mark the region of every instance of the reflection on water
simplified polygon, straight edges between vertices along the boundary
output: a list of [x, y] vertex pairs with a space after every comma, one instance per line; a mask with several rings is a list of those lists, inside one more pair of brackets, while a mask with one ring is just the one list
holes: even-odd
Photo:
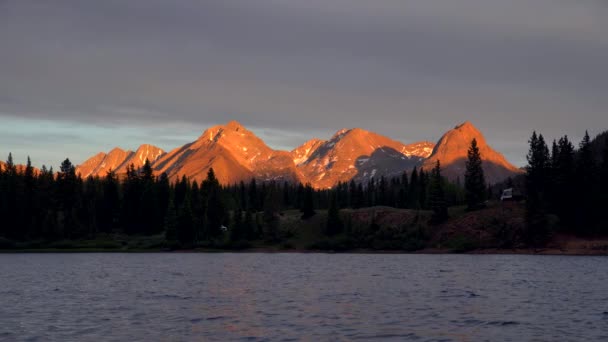
[[608, 340], [608, 259], [599, 257], [423, 255], [309, 254], [228, 254], [0, 254], [0, 340], [81, 341], [114, 340], [118, 341], [249, 340], [365, 340], [369, 339], [439, 341]]

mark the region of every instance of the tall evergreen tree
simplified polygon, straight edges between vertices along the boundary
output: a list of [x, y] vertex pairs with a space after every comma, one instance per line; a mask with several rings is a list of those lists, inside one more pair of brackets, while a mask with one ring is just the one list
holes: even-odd
[[246, 239], [243, 221], [241, 208], [239, 207], [233, 211], [232, 221], [230, 227], [229, 226], [230, 232], [230, 240], [234, 242]]
[[415, 166], [410, 175], [409, 189], [407, 197], [408, 199], [408, 203], [407, 207], [413, 209], [420, 209], [421, 205], [419, 198], [420, 198], [420, 191], [421, 191], [419, 182], [418, 171]]
[[[600, 206], [608, 203], [608, 139], [606, 139], [602, 150], [602, 157], [600, 167], [599, 175], [600, 187], [600, 191], [601, 197], [599, 198], [599, 202]], [[605, 236], [608, 235], [608, 224], [605, 224], [605, 222], [601, 222], [604, 217], [600, 216], [600, 228], [602, 228], [599, 233]]]
[[475, 210], [481, 207], [485, 198], [485, 191], [486, 189], [484, 173], [482, 166], [482, 160], [476, 139], [473, 139], [467, 153], [466, 169], [465, 174], [465, 185], [467, 208], [469, 210]]
[[245, 212], [245, 216], [243, 224], [243, 231], [244, 237], [248, 240], [252, 240], [256, 238], [256, 234], [257, 230], [256, 221], [254, 218], [252, 211], [248, 210]]
[[252, 178], [249, 184], [248, 195], [248, 205], [247, 209], [253, 211], [253, 212], [257, 212], [261, 210], [259, 202], [258, 195], [257, 183], [255, 178]]
[[206, 180], [203, 182], [202, 187], [208, 194], [207, 207], [206, 213], [205, 228], [207, 232], [206, 237], [212, 239], [218, 237], [221, 233], [221, 227], [223, 224], [226, 217], [225, 207], [223, 201], [220, 184], [215, 175], [213, 168], [210, 168], [208, 172]]
[[263, 234], [266, 241], [275, 242], [279, 240], [279, 232], [280, 218], [279, 214], [280, 210], [280, 194], [275, 183], [273, 182], [267, 187], [266, 192], [266, 198], [264, 202], [263, 221], [264, 221]]
[[11, 174], [15, 174], [16, 172], [16, 165], [14, 164], [13, 157], [11, 152], [10, 151], [7, 159], [6, 162], [6, 170], [9, 175]]
[[330, 195], [330, 196], [327, 220], [326, 224], [325, 233], [329, 236], [333, 236], [342, 233], [344, 226], [341, 218], [340, 217], [340, 210], [337, 197], [337, 193], [333, 192]]
[[448, 209], [445, 197], [444, 181], [441, 175], [441, 168], [440, 163], [438, 160], [435, 166], [431, 173], [429, 196], [430, 207], [433, 212], [432, 223], [440, 223], [445, 221], [448, 217]]
[[351, 208], [357, 209], [360, 207], [360, 203], [359, 194], [357, 190], [357, 185], [354, 180], [350, 179], [352, 180], [349, 183], [349, 199], [350, 197], [349, 203]]
[[161, 231], [163, 219], [160, 200], [155, 178], [149, 160], [146, 158], [144, 165], [141, 170], [139, 175], [141, 186], [138, 209], [139, 225], [141, 226], [140, 233], [147, 234], [154, 234]]
[[79, 203], [79, 195], [81, 191], [80, 184], [75, 172], [75, 168], [69, 159], [66, 158], [62, 163], [60, 167], [60, 171], [57, 175], [57, 195], [61, 214], [59, 224], [61, 237], [74, 238], [79, 235], [79, 223], [77, 218], [76, 207]]
[[35, 200], [35, 191], [36, 181], [30, 157], [28, 156], [26, 165], [23, 176], [24, 182], [24, 189], [23, 198], [24, 196], [23, 208], [19, 211], [22, 216], [23, 214], [23, 226], [21, 234], [19, 234], [22, 239], [31, 235], [36, 228], [37, 222], [35, 221], [36, 215], [34, 206]]
[[166, 213], [164, 225], [165, 231], [165, 238], [168, 242], [172, 243], [176, 243], [178, 240], [178, 222], [177, 211], [173, 200], [171, 197]]
[[[575, 186], [574, 182], [575, 164], [575, 152], [574, 147], [567, 136], [560, 138], [556, 148], [553, 148], [552, 156], [551, 179], [552, 184], [548, 187], [547, 191], [552, 210], [560, 217], [563, 225], [571, 229], [573, 225], [573, 209], [575, 206]], [[553, 155], [557, 152], [557, 156]]]
[[550, 235], [547, 218], [547, 209], [546, 198], [547, 184], [550, 173], [550, 161], [549, 150], [542, 135], [538, 135], [534, 132], [529, 142], [530, 148], [527, 157], [528, 165], [526, 169], [526, 189], [527, 193], [526, 206], [526, 228], [524, 232], [524, 238], [527, 244], [531, 246], [542, 246], [548, 239]]
[[400, 182], [399, 185], [398, 194], [397, 207], [402, 208], [407, 208], [408, 206], [408, 190], [409, 184], [408, 175], [406, 171], [404, 171], [401, 176]]
[[578, 156], [576, 163], [576, 207], [575, 212], [577, 229], [583, 234], [593, 234], [594, 223], [598, 215], [597, 206], [598, 198], [596, 182], [596, 165], [591, 145], [591, 140], [586, 130], [584, 137], [579, 145]]
[[305, 187], [304, 196], [301, 210], [303, 219], [307, 219], [315, 215], [314, 204], [314, 189], [313, 189], [311, 184], [307, 183]]
[[190, 196], [186, 196], [186, 198], [178, 212], [177, 217], [177, 237], [179, 242], [182, 247], [189, 247], [193, 246], [195, 242], [196, 234], [195, 221], [191, 205], [191, 201]]
[[101, 232], [109, 233], [119, 228], [120, 211], [121, 201], [120, 203], [119, 184], [115, 173], [113, 170], [109, 170], [102, 182], [103, 194], [101, 205], [101, 209], [104, 214], [99, 216], [99, 227]]

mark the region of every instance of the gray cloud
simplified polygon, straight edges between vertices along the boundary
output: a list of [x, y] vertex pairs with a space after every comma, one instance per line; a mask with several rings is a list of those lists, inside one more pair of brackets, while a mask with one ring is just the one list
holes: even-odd
[[274, 147], [291, 148], [315, 134], [323, 138], [342, 127], [364, 127], [406, 142], [437, 139], [445, 129], [469, 119], [485, 133], [490, 143], [517, 164], [523, 164], [527, 138], [535, 128], [552, 137], [562, 134], [579, 135], [587, 128], [596, 133], [607, 128], [608, 58], [608, 8], [603, 1], [529, 0], [498, 1], [478, 0], [373, 1], [359, 0], [258, 1], [64, 0], [53, 1], [7, 0], [0, 2], [0, 107], [3, 116], [61, 120], [87, 125], [140, 127], [150, 134], [141, 133], [145, 143], [180, 142], [153, 136], [168, 123], [203, 128], [236, 118], [268, 140]]

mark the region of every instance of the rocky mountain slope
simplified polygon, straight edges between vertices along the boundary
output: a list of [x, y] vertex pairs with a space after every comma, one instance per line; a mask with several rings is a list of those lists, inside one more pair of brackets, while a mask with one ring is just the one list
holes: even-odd
[[389, 177], [397, 175], [408, 169], [420, 164], [423, 159], [429, 155], [433, 147], [433, 143], [423, 142], [410, 145], [406, 145], [375, 133], [356, 128], [339, 130], [329, 141], [312, 140], [292, 151], [292, 156], [308, 182], [317, 188], [329, 188], [340, 182], [347, 182], [352, 179], [358, 182], [367, 182], [370, 178], [384, 176]]
[[514, 175], [519, 174], [523, 172], [508, 162], [503, 155], [491, 148], [487, 143], [485, 138], [481, 132], [469, 122], [466, 122], [457, 126], [453, 129], [445, 133], [439, 140], [435, 146], [430, 157], [425, 160], [422, 165], [425, 170], [429, 170], [433, 168], [438, 160], [441, 164], [443, 175], [452, 180], [454, 180], [459, 177], [463, 182], [466, 166], [467, 152], [473, 139], [476, 139], [481, 155], [486, 182], [492, 184], [503, 180]]
[[224, 184], [232, 184], [241, 181], [248, 181], [254, 177], [262, 181], [277, 181], [300, 182], [304, 181], [290, 154], [284, 151], [276, 151], [267, 146], [263, 141], [236, 121], [232, 121], [225, 125], [215, 126], [205, 131], [196, 141], [175, 149], [158, 160], [153, 166], [155, 171], [159, 173], [165, 172], [173, 180], [186, 176], [193, 180], [201, 181], [205, 179], [209, 169], [213, 168], [219, 180]]

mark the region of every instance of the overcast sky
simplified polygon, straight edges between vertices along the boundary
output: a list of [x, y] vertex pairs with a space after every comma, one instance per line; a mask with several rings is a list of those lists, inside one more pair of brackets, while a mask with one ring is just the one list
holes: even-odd
[[422, 140], [436, 141], [446, 130], [467, 119], [483, 131], [490, 144], [518, 166], [524, 165], [528, 138], [534, 128], [550, 139], [566, 133], [577, 141], [587, 128], [593, 136], [608, 128], [608, 0], [240, 0], [0, 0], [0, 159], [11, 151], [21, 163], [29, 153], [36, 165], [56, 165], [67, 156], [78, 164], [95, 153], [119, 146], [130, 150], [145, 142], [169, 150], [197, 138], [207, 127], [234, 119], [240, 121], [275, 148], [292, 149], [311, 137], [327, 138], [342, 127], [362, 127], [407, 143]]

